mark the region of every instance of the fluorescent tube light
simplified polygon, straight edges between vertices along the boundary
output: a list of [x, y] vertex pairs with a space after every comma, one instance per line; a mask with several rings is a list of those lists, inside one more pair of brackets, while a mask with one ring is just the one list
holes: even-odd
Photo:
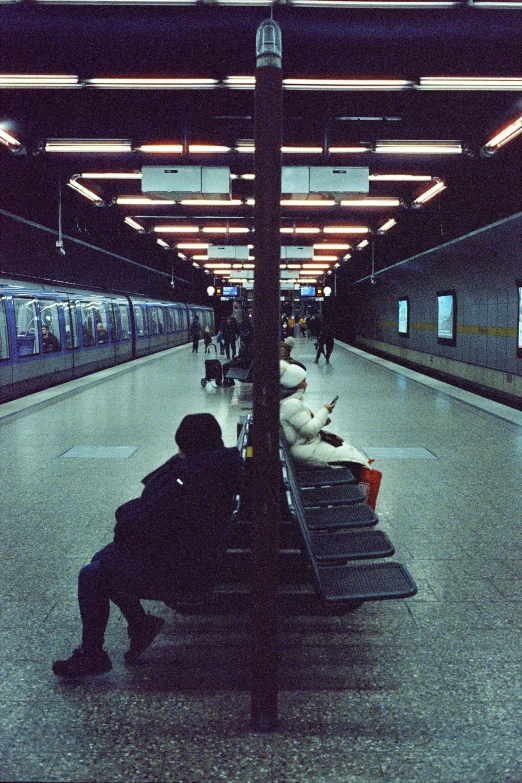
[[45, 152], [102, 153], [126, 153], [132, 151], [132, 145], [130, 141], [124, 140], [119, 140], [57, 139], [51, 139], [46, 142], [45, 147]]
[[200, 154], [219, 154], [231, 152], [231, 148], [226, 146], [218, 145], [192, 144], [189, 147], [189, 153]]
[[224, 234], [231, 233], [240, 234], [250, 233], [250, 229], [246, 227], [227, 227], [210, 226], [202, 228], [202, 233], [215, 233]]
[[371, 230], [367, 227], [359, 226], [350, 226], [342, 225], [340, 226], [326, 226], [322, 229], [324, 233], [342, 234], [366, 234]]
[[440, 9], [451, 8], [460, 4], [454, 0], [292, 0], [291, 5], [297, 7], [332, 8], [339, 8], [352, 9], [356, 8], [369, 9]]
[[201, 243], [195, 242], [193, 243], [178, 243], [176, 246], [177, 249], [195, 249], [199, 250], [208, 249], [210, 243]]
[[181, 225], [155, 225], [153, 231], [159, 233], [195, 233], [199, 232], [199, 226]]
[[522, 78], [518, 77], [421, 77], [417, 89], [424, 90], [471, 90], [475, 91], [498, 90], [518, 91], [522, 90]]
[[229, 76], [223, 80], [223, 85], [231, 89], [255, 89], [255, 76]]
[[111, 179], [122, 180], [141, 180], [142, 176], [141, 172], [85, 172], [78, 175], [79, 178], [84, 179], [106, 179], [113, 180]]
[[364, 240], [363, 240], [357, 245], [357, 249], [360, 250], [369, 245], [369, 241], [366, 239]]
[[145, 144], [137, 147], [137, 151], [148, 154], [153, 154], [170, 153], [181, 154], [183, 151], [183, 144]]
[[114, 78], [93, 78], [85, 80], [84, 86], [101, 89], [137, 89], [141, 90], [148, 89], [158, 90], [175, 89], [214, 89], [219, 85], [219, 81], [211, 78], [132, 78], [120, 77]]
[[17, 148], [21, 146], [21, 143], [13, 136], [7, 131], [4, 128], [0, 127], [0, 143], [1, 143], [8, 147]]
[[335, 206], [336, 202], [333, 200], [316, 200], [284, 199], [279, 202], [281, 206], [309, 207], [328, 207]]
[[401, 205], [400, 199], [392, 197], [375, 198], [369, 197], [371, 198], [351, 199], [341, 200], [340, 205], [347, 207], [365, 207], [369, 208], [376, 207], [397, 207]]
[[[322, 263], [324, 264], [318, 263], [309, 263], [302, 266], [302, 270], [316, 270], [326, 269], [330, 268], [330, 264]], [[335, 256], [333, 257], [323, 257], [324, 259], [328, 259], [333, 261], [337, 261], [337, 257]], [[315, 256], [313, 260], [317, 260], [322, 257], [315, 258]]]
[[145, 232], [145, 231], [144, 227], [129, 217], [126, 217], [124, 221], [125, 223], [134, 229], [140, 232]]
[[312, 258], [313, 261], [335, 261], [339, 258], [338, 257], [337, 255], [314, 255]]
[[413, 206], [419, 206], [425, 203], [430, 200], [434, 197], [441, 192], [446, 189], [446, 185], [441, 180], [434, 185], [419, 196], [413, 201]]
[[413, 85], [412, 81], [399, 79], [331, 79], [309, 78], [288, 78], [283, 80], [283, 88], [290, 90], [338, 90], [349, 91], [372, 90], [400, 90], [411, 89]]
[[369, 178], [370, 181], [389, 181], [418, 182], [432, 181], [434, 177], [430, 175], [421, 175], [399, 174], [377, 174], [371, 175], [370, 173]]
[[[210, 261], [204, 265], [207, 266], [205, 267], [216, 269], [231, 269], [233, 264], [229, 263], [217, 262], [210, 262]], [[207, 258], [208, 260], [208, 255]]]
[[522, 132], [522, 116], [521, 116], [497, 134], [487, 142], [484, 148], [487, 151], [491, 152], [502, 147], [516, 137]]
[[77, 180], [72, 179], [66, 184], [70, 187], [91, 201], [94, 202], [102, 203], [103, 199], [99, 195], [80, 184]]
[[281, 233], [290, 234], [313, 234], [320, 233], [321, 229], [317, 227], [283, 227], [279, 229]]
[[156, 240], [159, 245], [166, 249], [170, 249], [170, 245], [166, 242], [160, 238]]
[[233, 206], [238, 206], [243, 204], [242, 200], [238, 199], [225, 200], [213, 199], [182, 199], [179, 203], [183, 205], [192, 206], [220, 206], [224, 207]]
[[331, 250], [345, 250], [350, 249], [351, 245], [347, 244], [339, 243], [322, 243], [318, 244], [313, 245], [314, 250], [320, 250], [324, 249]]
[[156, 199], [145, 197], [119, 196], [115, 199], [115, 203], [119, 205], [153, 206], [158, 205], [172, 205], [177, 202], [173, 200], [163, 199]]
[[37, 89], [50, 89], [77, 88], [82, 86], [78, 76], [70, 75], [57, 75], [3, 74], [0, 77], [0, 89], [22, 89], [26, 88]]
[[461, 143], [454, 141], [422, 141], [380, 141], [376, 142], [375, 149], [375, 153], [394, 154], [412, 154], [429, 155], [436, 154], [440, 155], [447, 154], [460, 154], [464, 151]]
[[[255, 152], [255, 146], [253, 145], [237, 145], [234, 149], [235, 152], [247, 154], [254, 154]], [[248, 177], [244, 177], [245, 179]]]
[[378, 234], [382, 234], [384, 233], [395, 225], [396, 225], [397, 221], [396, 220], [392, 218], [387, 221], [379, 228], [377, 232]]

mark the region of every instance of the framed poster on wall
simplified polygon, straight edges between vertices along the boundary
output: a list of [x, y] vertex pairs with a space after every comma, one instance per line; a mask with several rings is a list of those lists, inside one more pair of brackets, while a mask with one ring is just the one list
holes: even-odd
[[405, 337], [409, 337], [409, 300], [406, 296], [398, 300], [398, 335]]
[[437, 336], [439, 344], [454, 346], [456, 343], [456, 325], [457, 311], [456, 293], [452, 290], [437, 292], [438, 307], [437, 328]]

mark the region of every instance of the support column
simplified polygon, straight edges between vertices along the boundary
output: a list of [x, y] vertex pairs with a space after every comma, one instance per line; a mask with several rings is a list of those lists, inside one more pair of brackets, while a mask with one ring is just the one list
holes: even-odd
[[279, 375], [280, 289], [280, 212], [281, 186], [282, 100], [281, 33], [279, 26], [272, 20], [265, 20], [259, 25], [256, 38], [254, 240], [255, 262], [253, 324], [254, 331], [252, 444], [253, 448], [253, 593], [251, 724], [256, 731], [274, 731], [277, 726], [278, 672], [279, 663], [278, 622], [279, 487], [281, 472], [279, 454]]

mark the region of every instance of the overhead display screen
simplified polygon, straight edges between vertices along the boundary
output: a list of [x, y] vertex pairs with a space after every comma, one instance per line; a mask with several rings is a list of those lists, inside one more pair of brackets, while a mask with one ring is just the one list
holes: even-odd
[[455, 345], [456, 337], [456, 295], [454, 291], [444, 291], [437, 294], [438, 306], [437, 334], [439, 344], [451, 345]]
[[302, 286], [301, 285], [300, 292], [301, 297], [310, 296], [315, 298], [316, 292], [315, 286]]
[[399, 335], [404, 336], [409, 336], [409, 302], [408, 298], [402, 298], [398, 300], [398, 331]]
[[237, 297], [238, 295], [238, 286], [223, 286], [223, 296], [226, 297]]

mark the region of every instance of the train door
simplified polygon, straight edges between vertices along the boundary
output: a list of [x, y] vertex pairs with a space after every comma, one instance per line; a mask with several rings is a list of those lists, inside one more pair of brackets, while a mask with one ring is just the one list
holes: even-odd
[[5, 298], [0, 296], [0, 401], [4, 401], [11, 396], [13, 375], [13, 365], [9, 340], [9, 336]]

